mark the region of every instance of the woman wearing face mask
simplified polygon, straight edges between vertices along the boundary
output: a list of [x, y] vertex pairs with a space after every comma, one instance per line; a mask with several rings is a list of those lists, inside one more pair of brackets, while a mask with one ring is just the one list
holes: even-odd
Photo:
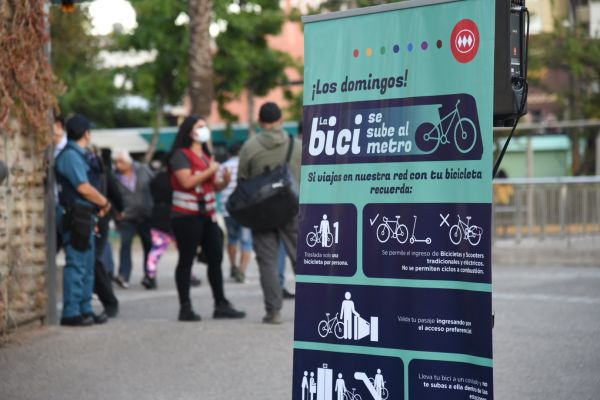
[[225, 296], [221, 266], [223, 255], [223, 245], [220, 231], [216, 221], [216, 192], [226, 187], [230, 179], [230, 173], [223, 174], [222, 180], [217, 180], [216, 175], [220, 165], [213, 159], [209, 145], [211, 134], [204, 119], [192, 116], [185, 119], [180, 128], [167, 159], [173, 194], [171, 217], [171, 226], [178, 245], [179, 256], [175, 276], [180, 302], [179, 321], [200, 321], [200, 316], [194, 312], [190, 297], [190, 282], [192, 266], [199, 246], [202, 246], [208, 261], [208, 278], [213, 294], [215, 305], [213, 318], [243, 318], [246, 314], [235, 309]]

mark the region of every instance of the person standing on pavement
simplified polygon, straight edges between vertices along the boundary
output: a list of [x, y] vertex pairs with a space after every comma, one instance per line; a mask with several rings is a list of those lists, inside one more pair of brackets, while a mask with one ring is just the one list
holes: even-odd
[[90, 144], [91, 138], [90, 125], [87, 119], [80, 115], [74, 115], [66, 124], [68, 143], [56, 159], [55, 168], [59, 191], [59, 220], [66, 256], [66, 264], [63, 274], [63, 307], [61, 325], [70, 326], [89, 326], [95, 323], [103, 323], [107, 321], [106, 314], [94, 315], [91, 302], [94, 283], [94, 253], [95, 239], [93, 233], [95, 228], [96, 214], [101, 217], [107, 214], [111, 208], [111, 204], [92, 183], [97, 180], [89, 163], [86, 148]]
[[[244, 283], [246, 271], [252, 255], [252, 234], [250, 229], [242, 226], [227, 212], [226, 208], [223, 208], [223, 214], [227, 231], [227, 237], [228, 241], [227, 248], [229, 258], [231, 266], [231, 277], [235, 279], [237, 283]], [[224, 175], [225, 171], [229, 171], [231, 175], [230, 182], [221, 192], [221, 203], [226, 204], [230, 196], [234, 191], [237, 185], [237, 174], [239, 162], [239, 152], [241, 147], [239, 143], [235, 143], [229, 147], [230, 158], [221, 166], [220, 175]], [[239, 265], [237, 262], [238, 246], [241, 251]]]
[[144, 277], [141, 285], [148, 286], [150, 282], [145, 270], [148, 256], [152, 246], [152, 240], [148, 220], [152, 212], [152, 198], [150, 190], [150, 183], [154, 175], [148, 166], [134, 162], [127, 150], [117, 150], [113, 156], [118, 184], [125, 210], [117, 217], [117, 228], [121, 237], [120, 260], [119, 272], [115, 282], [122, 288], [128, 288], [132, 267], [132, 258], [131, 251], [133, 240], [136, 234], [140, 237], [144, 252]]
[[[280, 109], [275, 103], [269, 102], [262, 105], [259, 112], [259, 120], [261, 127], [261, 133], [249, 139], [241, 149], [238, 173], [238, 180], [251, 179], [261, 174], [267, 169], [272, 169], [284, 163], [289, 148], [290, 140], [295, 140], [290, 161], [290, 168], [297, 182], [300, 180], [301, 144], [298, 140], [292, 139], [282, 128], [282, 114]], [[297, 216], [293, 216], [285, 223], [275, 229], [265, 232], [253, 232], [253, 244], [259, 268], [260, 279], [264, 297], [266, 312], [263, 322], [273, 324], [278, 324], [282, 322], [280, 314], [283, 302], [282, 290], [278, 275], [277, 257], [280, 239], [284, 244], [288, 255], [292, 261], [292, 267], [295, 272], [296, 246], [298, 227]]]
[[211, 133], [205, 120], [198, 117], [192, 116], [185, 119], [181, 125], [170, 152], [167, 158], [173, 195], [171, 214], [171, 226], [178, 245], [179, 256], [175, 275], [180, 304], [179, 321], [200, 321], [202, 317], [194, 312], [190, 296], [190, 281], [193, 263], [200, 245], [207, 258], [209, 283], [212, 290], [214, 301], [213, 318], [245, 318], [245, 312], [236, 310], [225, 297], [222, 270], [223, 246], [221, 232], [216, 220], [216, 193], [227, 186], [231, 177], [229, 171], [224, 171], [222, 181], [216, 176], [220, 166], [214, 159], [210, 147]]
[[109, 224], [114, 212], [118, 214], [123, 212], [123, 204], [116, 180], [113, 175], [110, 168], [106, 168], [101, 156], [96, 152], [90, 152], [88, 161], [98, 180], [97, 186], [102, 194], [108, 199], [113, 206], [111, 212], [99, 218], [97, 225], [95, 249], [94, 282], [94, 291], [97, 295], [104, 308], [104, 312], [108, 317], [112, 318], [116, 317], [119, 311], [119, 303], [112, 286], [111, 277], [104, 263], [103, 253], [108, 241], [109, 231]]

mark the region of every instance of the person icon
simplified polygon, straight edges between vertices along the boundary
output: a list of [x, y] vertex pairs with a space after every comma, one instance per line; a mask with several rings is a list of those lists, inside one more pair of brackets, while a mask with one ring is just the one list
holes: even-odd
[[340, 315], [340, 319], [342, 319], [344, 327], [344, 339], [352, 339], [352, 329], [353, 325], [352, 321], [354, 316], [359, 317], [359, 315], [355, 309], [354, 303], [351, 299], [351, 293], [346, 291], [345, 296], [345, 300], [342, 302]]
[[308, 396], [309, 388], [308, 377], [308, 373], [309, 372], [305, 371], [304, 372], [301, 385], [302, 395], [302, 400], [306, 400]]
[[344, 400], [344, 395], [347, 390], [345, 384], [345, 382], [341, 373], [338, 374], [338, 378], [336, 381], [335, 388], [335, 392], [337, 392], [337, 400]]
[[310, 385], [309, 389], [310, 395], [310, 400], [314, 400], [314, 397], [317, 391], [317, 386], [316, 382], [314, 378], [314, 372], [311, 372], [310, 375], [310, 380], [309, 385]]
[[329, 243], [328, 238], [331, 233], [330, 228], [330, 223], [329, 223], [327, 214], [324, 214], [321, 222], [320, 225], [319, 233], [321, 234], [321, 241], [322, 247], [328, 247], [333, 243]]
[[383, 390], [385, 387], [385, 382], [382, 374], [381, 373], [381, 369], [377, 369], [377, 374], [375, 375], [374, 382], [374, 388], [378, 395], [380, 399], [382, 398]]

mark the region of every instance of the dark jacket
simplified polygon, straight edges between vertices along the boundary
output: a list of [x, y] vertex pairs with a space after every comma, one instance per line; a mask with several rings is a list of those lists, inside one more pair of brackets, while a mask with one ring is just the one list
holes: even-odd
[[166, 169], [160, 169], [150, 183], [150, 190], [153, 201], [153, 206], [152, 215], [149, 222], [151, 228], [162, 231], [167, 233], [171, 232], [170, 218], [171, 214], [172, 190], [169, 173]]
[[115, 176], [117, 182], [117, 186], [122, 198], [124, 207], [123, 214], [123, 219], [129, 221], [140, 221], [151, 217], [153, 204], [150, 189], [150, 183], [154, 176], [154, 174], [148, 166], [142, 164], [134, 163], [136, 178], [136, 186], [134, 191], [129, 190], [126, 186], [121, 183], [118, 178], [118, 172]]

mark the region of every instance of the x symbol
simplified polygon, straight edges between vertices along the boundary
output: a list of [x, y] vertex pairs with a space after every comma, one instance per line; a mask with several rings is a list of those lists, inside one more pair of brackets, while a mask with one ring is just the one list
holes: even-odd
[[444, 216], [441, 214], [439, 214], [442, 219], [442, 222], [440, 223], [440, 227], [444, 225], [444, 224], [450, 227], [448, 220], [449, 216], [449, 214], [446, 214], [446, 216]]

